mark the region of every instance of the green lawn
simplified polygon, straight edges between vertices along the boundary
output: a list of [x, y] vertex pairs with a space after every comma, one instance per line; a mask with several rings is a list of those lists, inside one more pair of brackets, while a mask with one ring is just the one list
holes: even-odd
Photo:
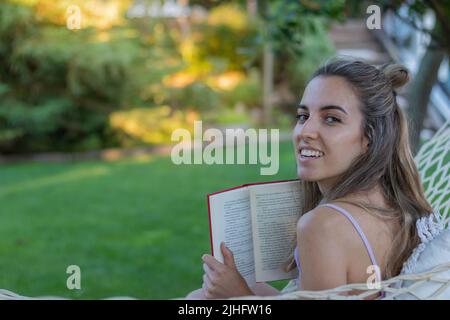
[[[85, 299], [118, 296], [130, 296], [141, 299], [164, 299], [182, 296], [201, 285], [202, 268], [201, 255], [210, 251], [209, 234], [206, 200], [207, 193], [249, 182], [296, 178], [295, 162], [290, 141], [280, 144], [280, 169], [278, 175], [264, 176], [259, 175], [260, 165], [173, 165], [169, 157], [157, 157], [111, 162], [100, 161], [58, 164], [41, 164], [31, 163], [0, 166], [0, 287], [27, 296], [55, 295], [64, 297]], [[66, 268], [70, 265], [78, 265], [81, 269], [81, 290], [68, 290], [66, 286]], [[282, 281], [274, 284], [280, 288], [287, 282]]]

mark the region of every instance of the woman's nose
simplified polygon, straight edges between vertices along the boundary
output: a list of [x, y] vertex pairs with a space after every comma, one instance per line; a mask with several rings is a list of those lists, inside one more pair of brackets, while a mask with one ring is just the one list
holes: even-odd
[[318, 133], [318, 129], [319, 131], [318, 125], [314, 120], [314, 119], [309, 118], [303, 123], [298, 122], [296, 126], [294, 132], [295, 137], [296, 135], [296, 140], [306, 140], [317, 139], [319, 134]]

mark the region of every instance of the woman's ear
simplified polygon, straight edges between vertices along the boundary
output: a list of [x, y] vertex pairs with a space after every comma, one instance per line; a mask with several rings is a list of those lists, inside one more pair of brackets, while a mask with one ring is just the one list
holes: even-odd
[[368, 138], [364, 135], [363, 138], [362, 145], [364, 153], [367, 152], [370, 145], [370, 142]]

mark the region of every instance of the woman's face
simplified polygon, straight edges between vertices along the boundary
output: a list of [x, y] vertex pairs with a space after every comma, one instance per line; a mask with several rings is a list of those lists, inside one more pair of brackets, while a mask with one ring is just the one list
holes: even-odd
[[297, 116], [298, 120], [293, 132], [293, 139], [297, 164], [297, 172], [299, 179], [307, 181], [317, 181], [322, 192], [332, 187], [341, 174], [345, 172], [355, 158], [366, 151], [368, 142], [361, 129], [362, 115], [359, 106], [359, 100], [345, 79], [337, 76], [318, 76], [308, 83], [298, 108]]

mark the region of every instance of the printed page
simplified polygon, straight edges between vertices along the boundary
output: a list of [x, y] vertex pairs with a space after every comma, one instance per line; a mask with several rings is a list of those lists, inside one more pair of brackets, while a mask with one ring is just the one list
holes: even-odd
[[255, 283], [254, 262], [251, 222], [249, 192], [246, 187], [236, 189], [208, 196], [209, 205], [212, 243], [214, 257], [219, 261], [223, 263], [223, 256], [220, 248], [220, 244], [223, 240], [227, 246], [233, 253], [236, 265], [238, 270], [245, 279], [248, 285], [252, 287]]
[[299, 271], [295, 269], [287, 273], [282, 268], [295, 246], [296, 236], [296, 224], [300, 214], [302, 194], [301, 193], [300, 181], [292, 181], [279, 183], [249, 186], [251, 206], [254, 251], [255, 257], [255, 281], [261, 282], [295, 278]]

